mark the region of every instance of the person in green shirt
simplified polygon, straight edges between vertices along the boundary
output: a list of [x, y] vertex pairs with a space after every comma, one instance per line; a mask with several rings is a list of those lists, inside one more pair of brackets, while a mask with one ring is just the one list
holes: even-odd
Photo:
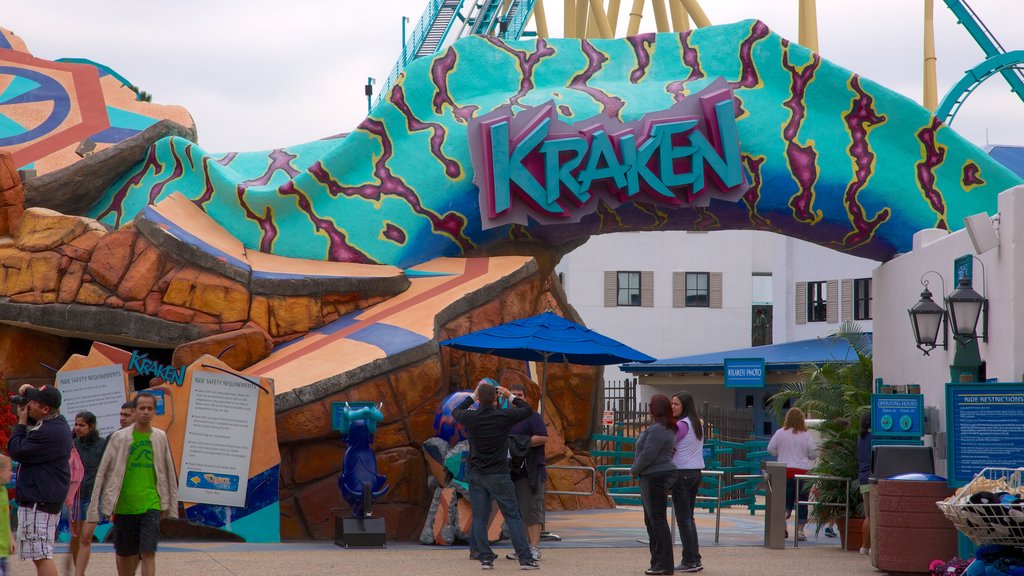
[[166, 435], [163, 431], [150, 425], [156, 406], [156, 398], [143, 390], [136, 399], [135, 423], [111, 434], [96, 476], [94, 492], [87, 515], [87, 522], [97, 522], [100, 512], [98, 504], [102, 502], [103, 514], [113, 515], [113, 539], [118, 576], [132, 576], [141, 555], [141, 576], [155, 576], [155, 558], [161, 517], [177, 517], [177, 478]]

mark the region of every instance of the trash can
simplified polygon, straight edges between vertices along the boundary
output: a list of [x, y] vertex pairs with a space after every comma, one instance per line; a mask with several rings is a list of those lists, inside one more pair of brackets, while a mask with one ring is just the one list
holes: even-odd
[[871, 529], [871, 563], [879, 571], [890, 573], [907, 573], [928, 574], [930, 562], [936, 559], [947, 560], [957, 554], [957, 530], [935, 504], [952, 494], [954, 490], [947, 486], [946, 479], [932, 474], [908, 473], [872, 481], [870, 521]]

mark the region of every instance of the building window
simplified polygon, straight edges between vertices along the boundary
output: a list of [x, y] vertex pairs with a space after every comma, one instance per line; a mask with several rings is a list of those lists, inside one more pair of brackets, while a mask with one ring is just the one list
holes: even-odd
[[826, 322], [827, 318], [827, 305], [828, 301], [827, 286], [827, 282], [823, 281], [817, 282], [807, 282], [807, 322]]
[[709, 273], [705, 272], [687, 272], [685, 281], [686, 291], [686, 307], [710, 307]]
[[872, 318], [871, 311], [871, 305], [872, 297], [871, 292], [872, 278], [862, 278], [854, 280], [854, 294], [853, 299], [854, 309], [853, 320], [869, 320]]
[[621, 271], [617, 273], [617, 306], [641, 306], [641, 272], [623, 272]]

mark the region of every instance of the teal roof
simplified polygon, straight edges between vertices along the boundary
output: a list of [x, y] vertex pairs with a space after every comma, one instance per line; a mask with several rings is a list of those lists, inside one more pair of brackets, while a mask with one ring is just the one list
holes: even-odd
[[[857, 360], [857, 353], [847, 340], [839, 337], [823, 337], [813, 339], [724, 351], [656, 360], [652, 363], [630, 363], [621, 365], [620, 369], [628, 373], [723, 371], [725, 358], [764, 358], [766, 371], [793, 371], [805, 364], [823, 364], [829, 362], [853, 362]], [[860, 333], [859, 337], [865, 339], [865, 348], [870, 351], [872, 343], [872, 332]]]

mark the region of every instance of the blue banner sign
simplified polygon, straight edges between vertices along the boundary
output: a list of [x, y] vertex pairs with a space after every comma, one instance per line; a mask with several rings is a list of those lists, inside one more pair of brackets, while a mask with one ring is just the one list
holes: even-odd
[[923, 434], [924, 396], [919, 394], [873, 394], [871, 400], [872, 419], [871, 428], [873, 437], [885, 437], [920, 438]]
[[946, 389], [947, 477], [951, 487], [961, 486], [971, 481], [976, 474], [989, 467], [1018, 468], [1024, 461], [1024, 383], [947, 383]]
[[757, 388], [764, 387], [765, 381], [765, 363], [764, 358], [726, 358], [724, 361], [724, 367], [725, 387], [730, 388]]
[[148, 389], [147, 393], [153, 396], [156, 404], [155, 415], [159, 416], [165, 414], [166, 407], [165, 398], [165, 391], [161, 389]]

